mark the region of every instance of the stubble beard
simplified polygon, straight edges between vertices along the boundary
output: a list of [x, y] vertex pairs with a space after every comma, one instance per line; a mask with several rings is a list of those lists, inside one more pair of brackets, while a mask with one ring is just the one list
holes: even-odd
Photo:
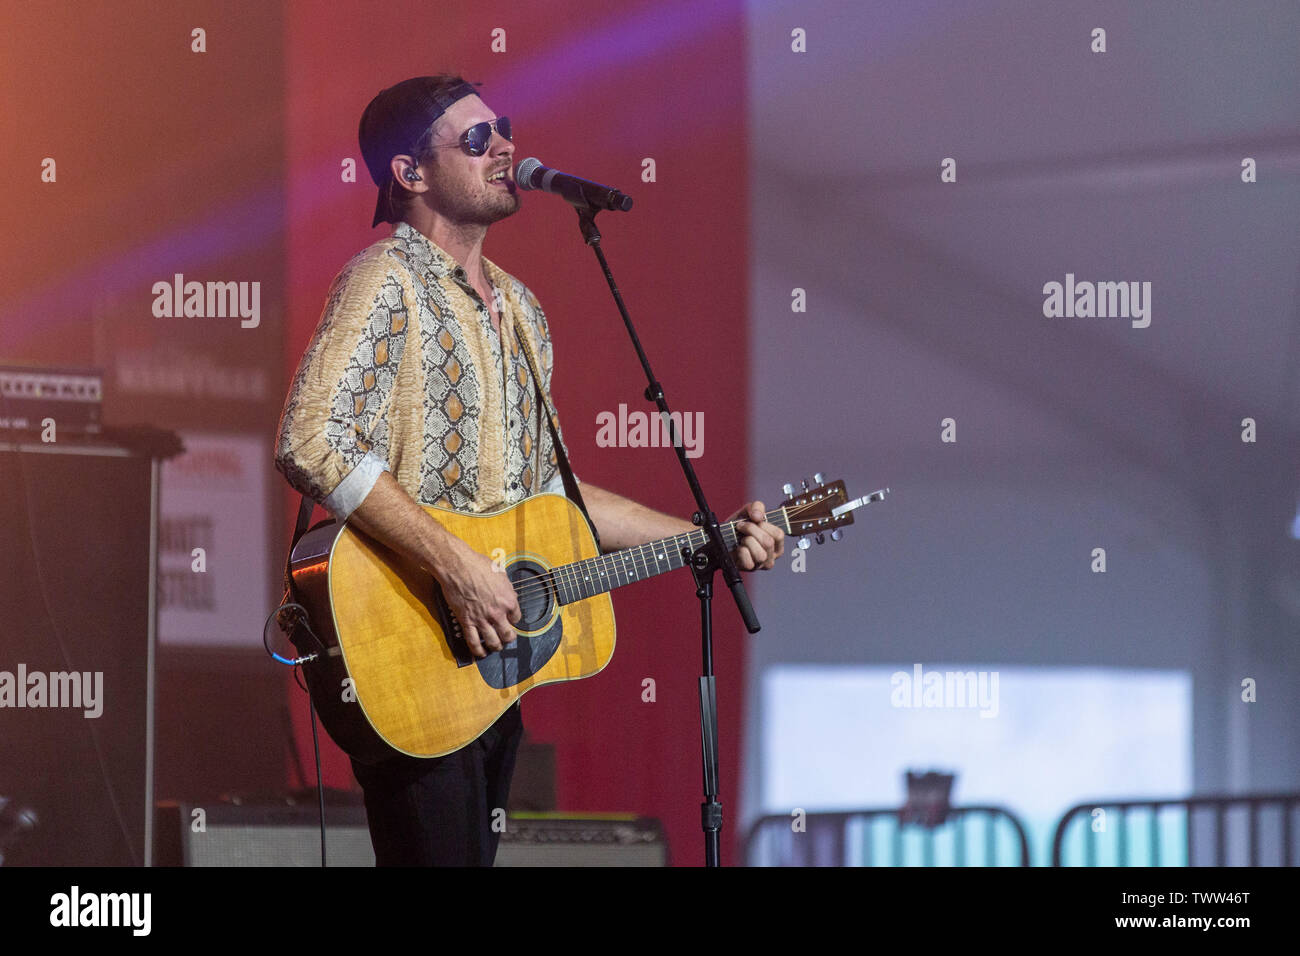
[[456, 221], [465, 224], [487, 226], [506, 218], [517, 212], [521, 204], [517, 189], [504, 191], [497, 195], [498, 187], [488, 186], [489, 194], [472, 198], [462, 193], [450, 193], [454, 197], [448, 204], [444, 214]]
[[[519, 210], [521, 202], [516, 186], [514, 190], [507, 190], [502, 196], [493, 196], [488, 198], [500, 200], [490, 205], [495, 206], [493, 222], [507, 218]], [[497, 187], [489, 187], [494, 189]]]

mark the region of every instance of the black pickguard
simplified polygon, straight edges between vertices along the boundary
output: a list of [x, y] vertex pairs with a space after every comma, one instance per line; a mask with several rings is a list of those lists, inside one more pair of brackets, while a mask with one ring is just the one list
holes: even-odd
[[[513, 686], [533, 675], [549, 661], [559, 647], [563, 634], [562, 617], [557, 615], [549, 628], [541, 633], [530, 636], [518, 634], [515, 641], [481, 659], [474, 658], [465, 640], [459, 622], [447, 606], [436, 580], [434, 608], [448, 646], [460, 667], [476, 664], [481, 676], [490, 687], [501, 689]], [[556, 601], [553, 587], [545, 576], [547, 570], [530, 559], [520, 559], [507, 566], [506, 572], [519, 594], [521, 618], [515, 625], [516, 631], [534, 631], [552, 616]]]

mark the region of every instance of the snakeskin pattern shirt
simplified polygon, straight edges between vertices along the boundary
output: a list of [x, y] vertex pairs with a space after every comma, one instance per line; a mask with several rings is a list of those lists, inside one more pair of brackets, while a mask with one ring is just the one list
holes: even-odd
[[419, 503], [472, 512], [491, 511], [543, 490], [564, 494], [556, 456], [527, 360], [517, 337], [516, 319], [540, 364], [544, 388], [549, 395], [553, 358], [547, 320], [535, 296], [520, 282], [484, 257], [483, 270], [495, 288], [501, 335], [494, 330], [488, 309], [455, 260], [407, 223], [398, 223], [392, 236], [374, 244], [353, 258], [333, 281], [323, 313], [293, 379], [279, 425], [275, 464], [294, 488], [316, 500], [342, 521], [362, 502], [384, 470]]

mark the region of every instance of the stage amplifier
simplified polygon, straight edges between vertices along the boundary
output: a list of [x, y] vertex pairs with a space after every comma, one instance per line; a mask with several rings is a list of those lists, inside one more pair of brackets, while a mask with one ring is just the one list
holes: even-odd
[[[208, 806], [171, 802], [158, 805], [156, 864], [182, 866], [320, 866], [319, 816], [315, 805], [234, 805], [221, 803]], [[669, 860], [660, 821], [628, 814], [571, 815], [556, 813], [508, 815], [498, 850], [496, 866], [665, 866]], [[375, 862], [363, 806], [326, 806], [327, 859], [330, 866], [373, 866]]]
[[95, 434], [100, 432], [103, 395], [102, 373], [92, 369], [65, 369], [7, 366], [0, 366], [0, 430], [33, 432], [41, 430], [46, 419], [54, 419], [57, 430], [69, 434]]

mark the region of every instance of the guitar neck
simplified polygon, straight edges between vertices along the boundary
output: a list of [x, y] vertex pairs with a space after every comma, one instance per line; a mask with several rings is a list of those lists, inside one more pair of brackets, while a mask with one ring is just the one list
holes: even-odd
[[[694, 551], [707, 542], [707, 533], [700, 529], [554, 568], [552, 572], [559, 604], [566, 605], [685, 566], [684, 550]], [[790, 527], [784, 507], [766, 513], [766, 520], [789, 535]], [[728, 548], [734, 548], [739, 540], [736, 521], [720, 524], [723, 539]]]

